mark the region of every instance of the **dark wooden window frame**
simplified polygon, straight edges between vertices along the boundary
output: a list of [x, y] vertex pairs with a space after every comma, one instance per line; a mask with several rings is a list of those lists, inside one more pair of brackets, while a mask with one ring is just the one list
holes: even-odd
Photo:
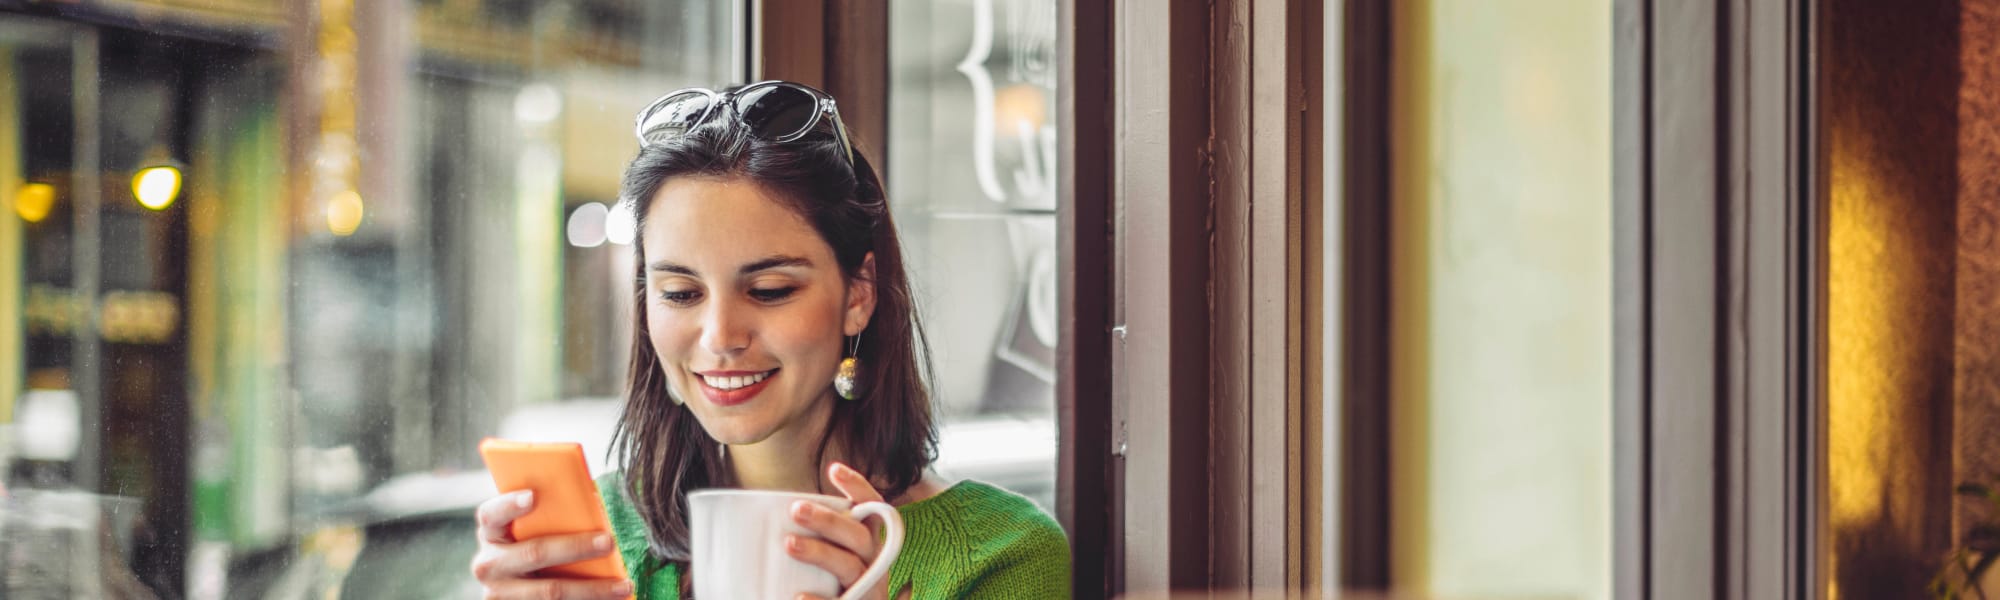
[[1124, 0], [1111, 3], [1111, 95], [1110, 230], [1112, 502], [1110, 589], [1114, 592], [1172, 589], [1277, 590], [1323, 585], [1312, 566], [1319, 564], [1319, 485], [1307, 485], [1325, 458], [1317, 435], [1322, 395], [1320, 234], [1321, 206], [1322, 0]]
[[1057, 416], [1059, 424], [1057, 516], [1069, 535], [1072, 551], [1072, 593], [1075, 598], [1107, 598], [1115, 587], [1111, 574], [1123, 549], [1112, 534], [1123, 515], [1121, 489], [1115, 486], [1110, 351], [1113, 341], [1111, 185], [1114, 83], [1111, 4], [1088, 0], [1060, 0], [1058, 8], [1058, 73], [1059, 180], [1058, 239], [1060, 328], [1058, 349]]
[[[1614, 237], [1614, 598], [1824, 598], [1824, 347], [1825, 215], [1816, 136], [1814, 38], [1817, 18], [1811, 0], [1615, 0], [1614, 27]], [[1354, 588], [1381, 589], [1391, 585], [1387, 456], [1387, 327], [1393, 308], [1385, 293], [1389, 262], [1386, 122], [1393, 116], [1383, 91], [1389, 87], [1389, 0], [1347, 0], [1343, 39], [1342, 232], [1342, 583]]]
[[1615, 9], [1614, 215], [1615, 324], [1614, 395], [1616, 590], [1620, 597], [1812, 598], [1821, 596], [1820, 518], [1824, 485], [1824, 215], [1815, 138], [1813, 40], [1814, 14], [1811, 0], [1691, 2], [1620, 0]]
[[1340, 302], [1338, 407], [1340, 436], [1339, 527], [1340, 585], [1355, 589], [1382, 590], [1391, 587], [1390, 546], [1391, 501], [1390, 441], [1391, 271], [1390, 120], [1392, 0], [1347, 0], [1344, 4], [1340, 47], [1342, 66], [1342, 138], [1337, 140], [1342, 181], [1333, 184], [1342, 191], [1336, 210], [1341, 214], [1339, 265]]

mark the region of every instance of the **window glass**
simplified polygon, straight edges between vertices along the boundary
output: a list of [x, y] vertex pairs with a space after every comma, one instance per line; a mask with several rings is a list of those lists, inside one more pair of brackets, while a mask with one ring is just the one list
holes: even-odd
[[1053, 511], [1056, 440], [1054, 416], [1055, 350], [1057, 342], [1056, 168], [1057, 3], [1053, 0], [897, 0], [892, 2], [888, 191], [901, 231], [936, 367], [934, 386], [942, 430], [939, 471], [948, 477], [975, 477], [1021, 493]]

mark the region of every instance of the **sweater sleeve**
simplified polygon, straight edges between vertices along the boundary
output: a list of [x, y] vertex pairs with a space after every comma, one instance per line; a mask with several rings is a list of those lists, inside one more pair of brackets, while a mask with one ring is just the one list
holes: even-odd
[[892, 591], [910, 587], [914, 600], [1065, 600], [1070, 598], [1070, 548], [1063, 529], [1033, 502], [1017, 494], [976, 481], [963, 481], [938, 496], [903, 507], [906, 532], [904, 552], [892, 572]]
[[630, 576], [636, 587], [636, 597], [640, 600], [675, 600], [679, 598], [680, 586], [680, 566], [674, 563], [662, 564], [650, 555], [646, 525], [626, 494], [621, 471], [602, 475], [597, 481], [600, 497], [606, 507], [612, 526], [614, 537]]
[[968, 589], [965, 598], [979, 600], [1044, 599], [1065, 600], [1071, 598], [1070, 549], [1064, 532], [1045, 516], [1035, 515], [1041, 518], [1028, 521], [1016, 532], [1016, 539], [985, 545], [975, 555], [975, 564], [984, 575]]

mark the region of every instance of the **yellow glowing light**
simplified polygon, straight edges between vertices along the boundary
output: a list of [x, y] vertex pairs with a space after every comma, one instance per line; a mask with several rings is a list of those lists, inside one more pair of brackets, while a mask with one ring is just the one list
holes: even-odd
[[993, 101], [996, 130], [1003, 133], [1013, 133], [1019, 130], [1038, 131], [1046, 121], [1047, 104], [1046, 97], [1042, 89], [1030, 84], [1017, 84], [1003, 88], [995, 92]]
[[22, 219], [30, 223], [37, 223], [45, 219], [53, 207], [56, 194], [53, 186], [46, 183], [28, 183], [19, 190], [15, 198], [15, 210]]
[[140, 170], [134, 175], [132, 186], [134, 196], [141, 205], [156, 211], [165, 209], [176, 200], [181, 186], [182, 177], [178, 168], [171, 166], [155, 166]]
[[1858, 132], [1852, 127], [1836, 127], [1829, 130], [1828, 340], [1828, 461], [1830, 521], [1836, 532], [1860, 531], [1887, 521], [1891, 479], [1898, 469], [1894, 462], [1898, 430], [1891, 420], [1898, 416], [1896, 399], [1909, 397], [1924, 384], [1912, 380], [1921, 350], [1902, 329], [1917, 305], [1911, 296], [1921, 290], [1908, 274], [1921, 271], [1906, 234], [1899, 234], [1895, 225], [1896, 190], [1862, 149], [1867, 140], [1855, 141]]
[[327, 208], [327, 222], [329, 230], [337, 236], [349, 236], [357, 230], [364, 215], [364, 205], [358, 193], [354, 190], [346, 190], [332, 197]]

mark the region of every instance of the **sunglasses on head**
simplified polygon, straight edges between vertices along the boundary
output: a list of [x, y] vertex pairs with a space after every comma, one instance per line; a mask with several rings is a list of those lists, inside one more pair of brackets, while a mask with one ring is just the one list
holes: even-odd
[[635, 133], [644, 148], [676, 138], [717, 116], [727, 116], [733, 123], [759, 139], [781, 143], [795, 141], [807, 135], [824, 119], [831, 119], [836, 138], [852, 166], [853, 151], [833, 98], [824, 92], [806, 85], [784, 81], [763, 81], [725, 93], [702, 88], [686, 88], [669, 93], [654, 101], [638, 114], [635, 120]]

